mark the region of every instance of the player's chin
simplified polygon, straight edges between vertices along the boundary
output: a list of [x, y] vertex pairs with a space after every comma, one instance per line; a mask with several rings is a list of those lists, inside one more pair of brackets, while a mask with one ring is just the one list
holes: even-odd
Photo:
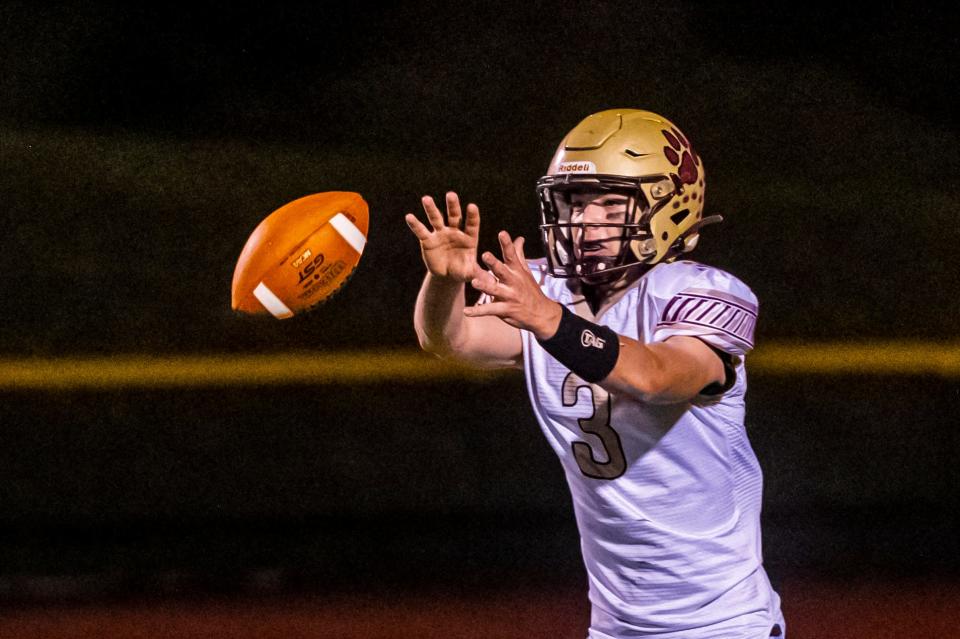
[[619, 263], [618, 256], [607, 253], [588, 253], [579, 261], [575, 269], [578, 279], [584, 284], [595, 287], [601, 287], [607, 285], [613, 286], [626, 277], [634, 269], [629, 268], [625, 269], [623, 264]]
[[619, 271], [607, 272], [603, 269], [608, 265], [602, 264], [596, 265], [588, 263], [584, 263], [584, 267], [578, 277], [582, 283], [594, 286], [599, 286], [612, 283], [618, 279], [621, 274]]
[[599, 274], [584, 275], [579, 277], [580, 281], [584, 284], [594, 287], [600, 287], [614, 284], [619, 278], [617, 273], [610, 273], [606, 274], [598, 273]]

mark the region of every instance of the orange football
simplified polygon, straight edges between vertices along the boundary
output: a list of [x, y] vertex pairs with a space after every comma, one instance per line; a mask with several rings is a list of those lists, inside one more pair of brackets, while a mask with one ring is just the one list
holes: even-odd
[[303, 197], [286, 204], [269, 215], [252, 232], [241, 253], [234, 272], [232, 284], [232, 309], [254, 315], [271, 315], [281, 320], [306, 311], [329, 298], [345, 283], [358, 264], [366, 242], [369, 220], [368, 205], [359, 194], [351, 192], [324, 192]]

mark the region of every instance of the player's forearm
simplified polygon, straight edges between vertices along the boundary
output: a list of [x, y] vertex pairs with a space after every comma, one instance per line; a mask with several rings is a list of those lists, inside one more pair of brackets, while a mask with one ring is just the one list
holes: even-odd
[[453, 354], [463, 338], [464, 329], [463, 312], [465, 305], [465, 284], [427, 273], [417, 298], [414, 315], [414, 325], [421, 347], [426, 351], [443, 356]]
[[719, 358], [701, 341], [691, 337], [675, 336], [662, 343], [645, 344], [617, 333], [608, 327], [593, 323], [561, 307], [560, 319], [554, 334], [548, 338], [538, 337], [538, 341], [545, 350], [585, 381], [599, 385], [610, 392], [627, 394], [649, 403], [676, 403], [690, 400], [709, 384], [723, 379], [723, 366]]
[[598, 384], [610, 392], [628, 394], [649, 403], [671, 403], [688, 399], [685, 395], [688, 389], [684, 388], [683, 380], [672, 372], [669, 365], [650, 346], [620, 335], [618, 340], [620, 345], [620, 352], [616, 364], [610, 374]]
[[706, 347], [694, 338], [681, 338], [690, 341], [683, 344], [675, 338], [666, 343], [645, 344], [621, 335], [619, 339], [620, 351], [616, 364], [610, 374], [599, 385], [611, 392], [626, 393], [651, 404], [668, 404], [688, 401], [717, 379], [718, 374], [722, 376], [722, 364], [713, 354], [697, 352]]

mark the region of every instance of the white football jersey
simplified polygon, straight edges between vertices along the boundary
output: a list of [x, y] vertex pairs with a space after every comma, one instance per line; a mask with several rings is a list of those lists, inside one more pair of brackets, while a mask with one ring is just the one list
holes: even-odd
[[744, 429], [745, 354], [752, 349], [758, 300], [745, 284], [721, 270], [689, 261], [660, 264], [649, 271], [597, 319], [579, 296], [564, 281], [545, 274], [541, 259], [529, 263], [545, 294], [576, 313], [642, 343], [660, 342], [677, 335], [694, 336], [732, 357], [737, 377], [732, 387], [718, 396], [699, 396], [687, 404], [653, 405], [584, 382], [542, 349], [531, 332], [522, 331], [524, 366], [531, 403], [544, 433], [562, 463], [572, 495], [588, 580], [592, 607], [590, 639], [656, 636], [660, 639], [767, 637], [774, 623], [781, 623], [778, 594], [772, 589], [762, 564], [760, 529], [762, 474]]

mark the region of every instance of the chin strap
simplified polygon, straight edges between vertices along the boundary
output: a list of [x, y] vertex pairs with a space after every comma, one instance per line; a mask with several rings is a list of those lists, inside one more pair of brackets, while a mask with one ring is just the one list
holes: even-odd
[[575, 272], [578, 277], [598, 275], [608, 272], [614, 269], [619, 257], [615, 255], [613, 256], [597, 256], [582, 260], [575, 265]]

